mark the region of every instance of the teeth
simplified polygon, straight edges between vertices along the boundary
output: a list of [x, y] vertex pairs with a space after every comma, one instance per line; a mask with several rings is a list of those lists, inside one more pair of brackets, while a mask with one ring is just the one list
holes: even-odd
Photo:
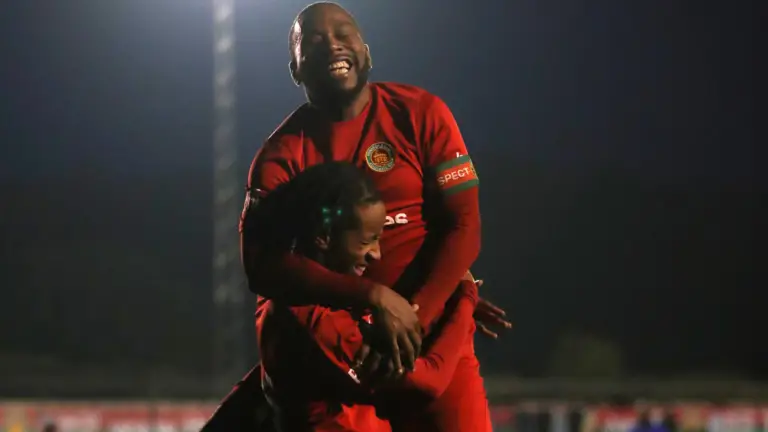
[[329, 65], [329, 70], [331, 71], [344, 68], [348, 71], [349, 69], [349, 65], [347, 61], [338, 61]]

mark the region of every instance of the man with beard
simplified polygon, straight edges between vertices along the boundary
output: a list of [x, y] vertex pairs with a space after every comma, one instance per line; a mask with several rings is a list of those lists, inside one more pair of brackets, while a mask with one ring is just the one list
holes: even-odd
[[[353, 17], [337, 4], [324, 2], [312, 4], [300, 13], [290, 31], [291, 73], [296, 84], [304, 87], [309, 102], [290, 115], [265, 143], [252, 164], [249, 180], [249, 194], [268, 193], [309, 166], [335, 160], [351, 162], [368, 170], [387, 207], [386, 228], [381, 239], [382, 260], [370, 263], [362, 277], [362, 270], [350, 275], [334, 272], [299, 254], [271, 254], [249, 239], [248, 229], [243, 230], [242, 253], [250, 289], [259, 295], [289, 305], [314, 304], [371, 311], [375, 337], [368, 343], [359, 342], [361, 353], [374, 352], [362, 366], [378, 364], [382, 353], [396, 375], [412, 369], [420, 352], [422, 333], [429, 334], [462, 279], [471, 278], [468, 271], [480, 250], [480, 220], [477, 188], [479, 181], [454, 118], [443, 100], [417, 87], [388, 83], [367, 83], [372, 58]], [[418, 413], [409, 412], [403, 402], [401, 412], [388, 413], [408, 420], [398, 430], [483, 432], [491, 430], [487, 400], [471, 338], [457, 349], [462, 355], [444, 391], [426, 404], [413, 404]], [[499, 324], [508, 327], [501, 311], [482, 301], [485, 308], [475, 315], [481, 324]], [[419, 306], [416, 314], [410, 303]]]

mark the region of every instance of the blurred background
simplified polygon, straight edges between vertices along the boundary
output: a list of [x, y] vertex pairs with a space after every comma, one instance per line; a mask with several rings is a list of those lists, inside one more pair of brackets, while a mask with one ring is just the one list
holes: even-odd
[[[757, 118], [753, 94], [758, 2], [503, 0], [479, 2], [342, 0], [357, 17], [373, 53], [373, 79], [419, 85], [442, 97], [454, 111], [482, 180], [483, 253], [472, 271], [485, 280], [483, 295], [507, 310], [516, 327], [495, 341], [477, 338], [477, 349], [487, 381], [497, 430], [623, 430], [649, 428], [700, 430], [768, 430], [768, 349], [766, 342], [768, 300], [756, 248], [768, 185], [756, 162]], [[237, 260], [236, 226], [248, 165], [264, 139], [304, 98], [288, 75], [288, 28], [306, 0], [267, 0], [212, 0], [6, 1], [0, 7], [0, 288], [0, 431], [40, 431], [48, 421], [67, 431], [197, 430], [232, 383], [253, 363], [252, 298], [246, 294]]]

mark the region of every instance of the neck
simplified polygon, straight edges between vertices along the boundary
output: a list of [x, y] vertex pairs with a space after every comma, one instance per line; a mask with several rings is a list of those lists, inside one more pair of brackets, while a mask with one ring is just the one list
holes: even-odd
[[358, 116], [363, 111], [370, 100], [371, 96], [371, 92], [369, 86], [365, 85], [356, 95], [344, 100], [335, 100], [333, 101], [308, 95], [310, 103], [328, 116], [332, 121], [343, 121], [350, 120]]

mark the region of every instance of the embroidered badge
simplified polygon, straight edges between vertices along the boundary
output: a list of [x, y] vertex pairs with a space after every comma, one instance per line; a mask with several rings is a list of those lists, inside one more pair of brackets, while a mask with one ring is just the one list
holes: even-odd
[[394, 147], [390, 144], [382, 142], [378, 142], [370, 146], [367, 150], [365, 155], [367, 164], [370, 169], [376, 172], [386, 172], [393, 168], [395, 161], [395, 154]]

